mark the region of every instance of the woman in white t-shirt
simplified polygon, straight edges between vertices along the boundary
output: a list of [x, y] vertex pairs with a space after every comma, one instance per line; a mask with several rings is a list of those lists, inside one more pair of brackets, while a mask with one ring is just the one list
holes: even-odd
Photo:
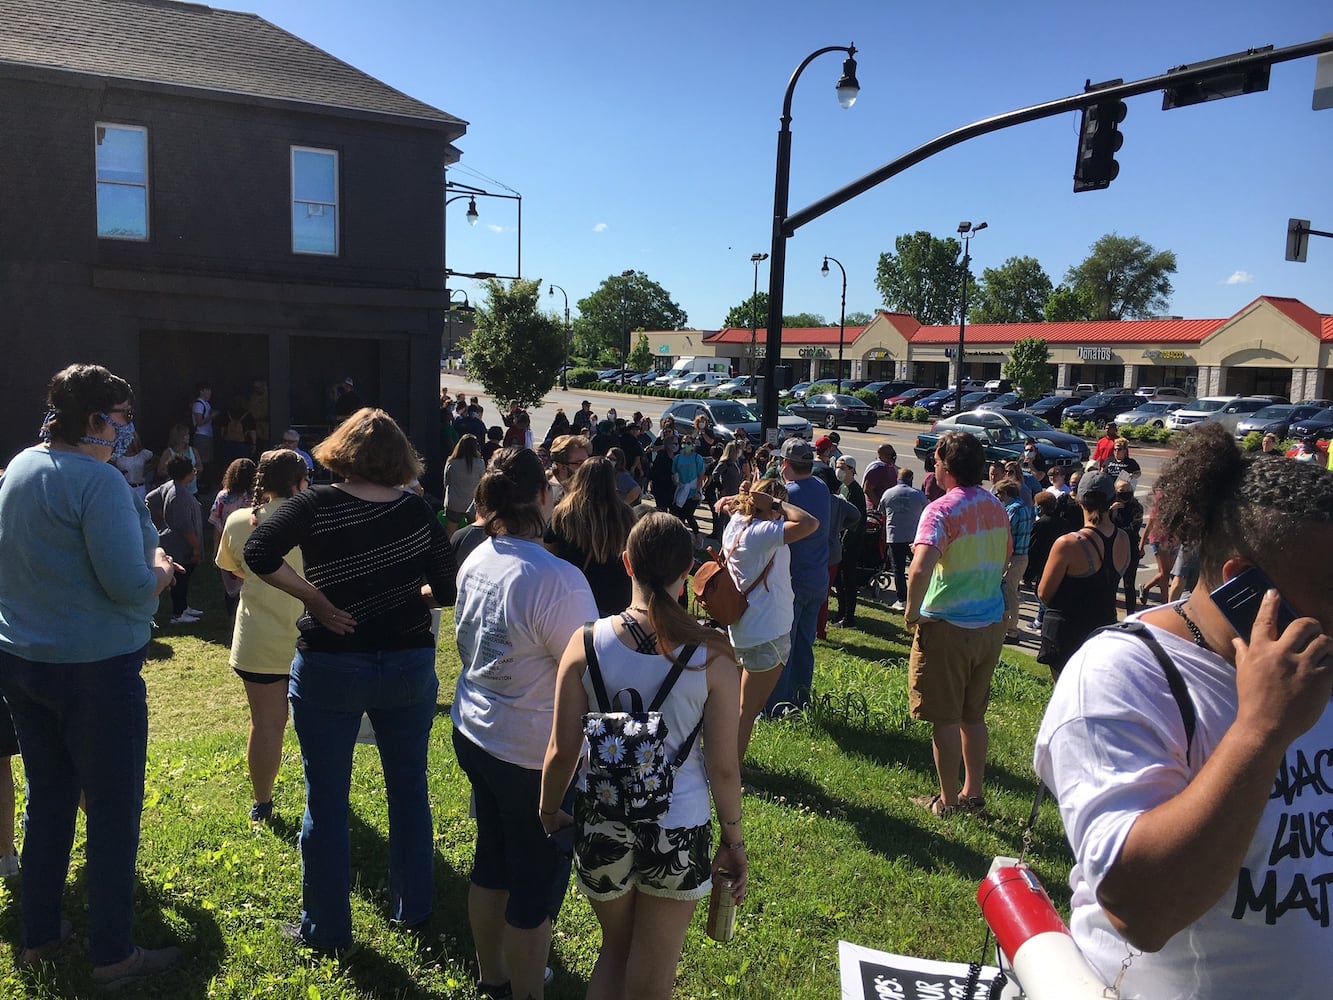
[[[296, 621], [305, 612], [302, 601], [276, 588], [245, 568], [244, 546], [257, 525], [270, 516], [284, 500], [308, 486], [308, 469], [303, 458], [294, 450], [278, 449], [262, 454], [254, 479], [255, 508], [241, 508], [228, 515], [221, 531], [216, 560], [219, 569], [242, 578], [235, 621], [229, 665], [243, 682], [250, 713], [247, 760], [254, 798], [249, 818], [255, 822], [270, 822], [273, 812], [272, 793], [281, 762], [283, 739], [288, 719], [288, 683], [298, 632]], [[298, 573], [304, 573], [300, 548], [293, 548], [283, 558]]]
[[[687, 646], [697, 646], [661, 705], [667, 761], [686, 755], [674, 774], [669, 806], [657, 820], [609, 818], [581, 778], [572, 813], [563, 797], [583, 753], [583, 715], [598, 706], [581, 628], [569, 641], [560, 663], [554, 722], [543, 768], [540, 818], [548, 835], [573, 825], [577, 883], [598, 917], [603, 941], [588, 987], [589, 996], [669, 1000], [685, 934], [698, 900], [714, 891], [713, 876], [721, 883], [715, 891], [730, 892], [737, 904], [743, 901], [748, 868], [742, 831], [739, 763], [735, 753], [739, 694], [735, 664], [729, 646], [719, 632], [701, 626], [676, 602], [693, 564], [692, 536], [677, 518], [655, 511], [640, 519], [630, 533], [624, 560], [633, 584], [633, 599], [627, 611], [598, 621], [593, 626], [594, 657], [608, 693], [632, 687], [650, 704]], [[710, 790], [721, 827], [718, 850], [713, 854]]]
[[747, 611], [728, 629], [741, 669], [741, 698], [738, 737], [739, 760], [744, 760], [755, 722], [778, 680], [790, 651], [790, 634], [795, 614], [788, 545], [817, 531], [818, 519], [797, 506], [784, 504], [788, 493], [780, 479], [770, 478], [753, 485], [742, 481], [739, 494], [719, 500], [716, 511], [731, 516], [721, 540], [729, 571], [741, 592], [749, 590]]
[[592, 592], [580, 569], [546, 550], [542, 544], [546, 482], [539, 458], [530, 450], [510, 447], [497, 451], [477, 488], [476, 503], [488, 538], [474, 549], [458, 572], [455, 620], [461, 667], [452, 707], [453, 747], [472, 787], [477, 833], [468, 908], [479, 968], [478, 992], [484, 996], [542, 997], [552, 923], [566, 894], [571, 860], [548, 842], [538, 815], [542, 763], [553, 718], [557, 667], [571, 635], [598, 615]]
[[148, 484], [151, 478], [152, 466], [149, 465], [153, 457], [153, 452], [143, 447], [139, 436], [136, 432], [124, 454], [114, 459], [114, 463], [124, 476], [136, 495], [142, 501], [146, 499]]

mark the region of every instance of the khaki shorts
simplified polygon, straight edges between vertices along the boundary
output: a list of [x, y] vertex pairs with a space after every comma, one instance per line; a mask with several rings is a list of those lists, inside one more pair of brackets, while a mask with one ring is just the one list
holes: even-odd
[[941, 724], [976, 724], [984, 721], [994, 670], [1003, 646], [1005, 625], [1003, 621], [975, 629], [963, 628], [945, 621], [921, 618], [914, 635], [909, 664], [909, 689], [911, 716], [916, 719]]

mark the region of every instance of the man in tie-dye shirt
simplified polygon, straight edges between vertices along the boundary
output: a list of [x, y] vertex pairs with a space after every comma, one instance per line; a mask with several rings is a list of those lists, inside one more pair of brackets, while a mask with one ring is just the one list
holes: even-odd
[[983, 778], [988, 739], [985, 717], [992, 677], [1004, 640], [1003, 573], [1013, 548], [1009, 522], [1003, 503], [981, 485], [987, 468], [980, 440], [964, 431], [941, 434], [935, 451], [936, 477], [947, 493], [927, 506], [919, 522], [908, 579], [908, 599], [904, 622], [915, 629], [909, 669], [910, 706], [914, 718], [932, 722], [934, 752], [940, 793], [915, 800], [936, 815], [984, 809]]

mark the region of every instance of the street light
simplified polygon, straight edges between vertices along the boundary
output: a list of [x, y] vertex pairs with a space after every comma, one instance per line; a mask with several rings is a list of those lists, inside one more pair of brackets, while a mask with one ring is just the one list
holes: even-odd
[[752, 332], [750, 346], [750, 376], [753, 384], [755, 374], [756, 362], [757, 316], [757, 297], [758, 265], [769, 258], [769, 253], [756, 253], [751, 255], [750, 260], [754, 267], [754, 286], [751, 303]]
[[839, 330], [839, 343], [837, 377], [837, 386], [836, 391], [840, 394], [842, 390], [843, 355], [845, 326], [845, 307], [847, 280], [845, 269], [838, 259], [825, 255], [821, 270], [821, 275], [827, 277], [829, 273], [829, 262], [836, 264], [842, 274], [842, 287]]
[[548, 290], [548, 295], [552, 298], [557, 288], [564, 298], [564, 317], [565, 325], [564, 348], [564, 362], [561, 372], [561, 390], [568, 390], [567, 378], [570, 340], [570, 324], [568, 299], [566, 291], [560, 285], [550, 284]]
[[785, 264], [791, 151], [791, 107], [795, 86], [803, 70], [818, 56], [834, 51], [847, 53], [836, 88], [839, 106], [850, 109], [857, 97], [860, 88], [856, 76], [855, 45], [820, 48], [805, 58], [791, 76], [785, 94], [778, 138], [770, 267], [769, 310], [765, 365], [766, 389], [762, 403], [762, 420], [766, 433], [776, 434], [778, 423], [776, 372], [781, 352], [783, 298], [785, 275]]
[[[450, 367], [452, 370], [453, 325], [456, 316], [461, 317], [461, 322], [468, 322], [476, 309], [470, 305], [466, 291], [461, 289], [445, 290], [449, 301], [448, 311], [446, 316], [447, 330], [447, 339], [445, 353], [445, 357], [450, 363]], [[453, 298], [458, 295], [462, 295], [463, 299], [462, 303], [457, 303]]]
[[[509, 194], [493, 192], [480, 188], [446, 179], [444, 186], [446, 196], [444, 202], [445, 209], [453, 201], [467, 199], [469, 203], [465, 216], [469, 225], [475, 227], [479, 219], [479, 213], [476, 201], [478, 197], [503, 199], [517, 202], [517, 222], [516, 231], [517, 241], [516, 274], [512, 276], [496, 275], [505, 280], [521, 280], [522, 238], [522, 195], [515, 192]], [[447, 215], [443, 226], [445, 270], [446, 278], [454, 274], [466, 274], [448, 269], [447, 246]]]
[[[628, 316], [628, 280], [622, 283], [622, 320], [625, 330], [621, 346], [621, 356], [619, 378], [623, 391], [627, 358], [629, 348], [630, 328]], [[635, 269], [625, 269], [621, 275], [622, 279], [630, 279], [636, 275]]]
[[962, 236], [964, 248], [962, 260], [961, 299], [957, 356], [955, 403], [955, 413], [960, 413], [962, 409], [963, 381], [965, 346], [965, 329], [970, 258], [970, 240], [978, 233], [988, 227], [988, 223], [983, 221], [974, 226], [970, 221], [962, 221], [958, 227], [958, 233]]

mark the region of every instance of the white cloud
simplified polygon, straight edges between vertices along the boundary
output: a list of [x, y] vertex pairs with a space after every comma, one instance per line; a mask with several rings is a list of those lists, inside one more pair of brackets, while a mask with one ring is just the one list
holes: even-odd
[[487, 223], [487, 228], [493, 232], [498, 233], [502, 233], [505, 231], [505, 227], [499, 225]]
[[1230, 285], [1252, 284], [1254, 281], [1254, 275], [1244, 270], [1235, 270], [1223, 283]]
[[601, 223], [599, 222], [593, 226], [592, 231], [596, 233], [601, 233], [607, 231], [608, 227], [607, 223]]

